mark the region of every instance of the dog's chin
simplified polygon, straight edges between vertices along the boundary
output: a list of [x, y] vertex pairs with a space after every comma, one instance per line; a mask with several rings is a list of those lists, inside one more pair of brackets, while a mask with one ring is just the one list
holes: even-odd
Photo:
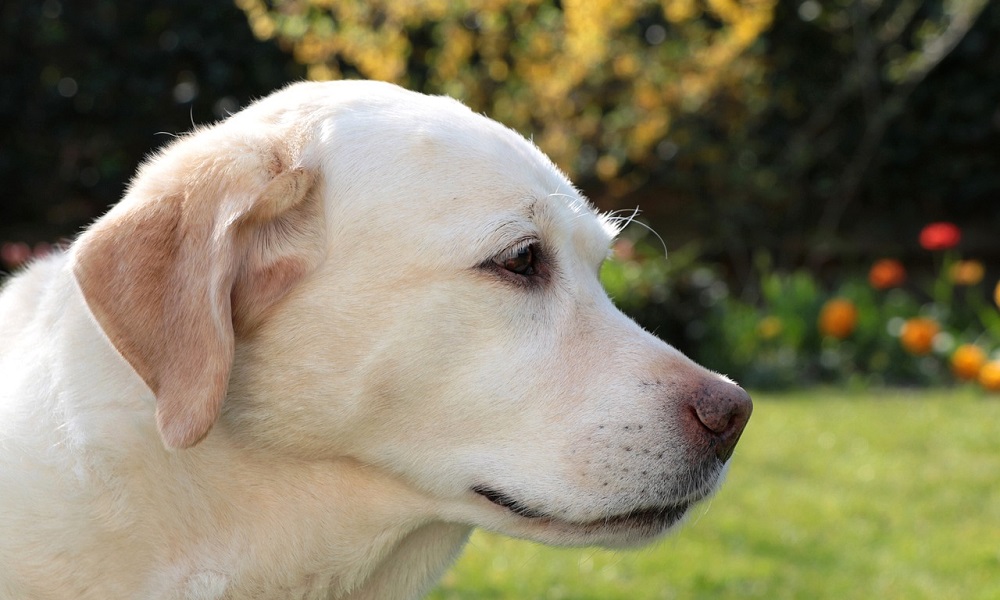
[[695, 497], [678, 502], [640, 508], [621, 513], [611, 513], [596, 519], [586, 519], [576, 520], [553, 516], [537, 510], [528, 509], [518, 502], [502, 493], [483, 486], [478, 486], [472, 490], [493, 505], [490, 510], [494, 512], [500, 509], [499, 519], [492, 519], [487, 528], [509, 535], [549, 544], [574, 546], [591, 545], [620, 548], [637, 546], [645, 544], [666, 533], [680, 523], [693, 505], [708, 494], [700, 494]]

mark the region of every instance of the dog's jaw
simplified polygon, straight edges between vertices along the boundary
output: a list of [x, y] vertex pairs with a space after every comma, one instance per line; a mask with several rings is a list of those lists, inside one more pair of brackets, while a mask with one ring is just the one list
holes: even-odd
[[564, 545], [582, 545], [599, 544], [611, 547], [626, 547], [642, 544], [665, 533], [683, 520], [693, 502], [688, 501], [636, 509], [585, 521], [573, 521], [554, 517], [527, 507], [522, 503], [500, 492], [478, 485], [473, 492], [516, 516], [514, 528], [526, 532], [533, 538], [556, 538], [551, 541]]

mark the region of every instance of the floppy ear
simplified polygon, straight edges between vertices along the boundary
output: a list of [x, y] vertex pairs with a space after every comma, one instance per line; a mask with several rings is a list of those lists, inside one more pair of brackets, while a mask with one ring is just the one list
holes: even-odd
[[166, 447], [187, 449], [203, 439], [217, 420], [227, 391], [236, 335], [251, 331], [278, 300], [318, 263], [322, 254], [322, 207], [311, 170], [288, 167], [288, 160], [273, 149], [275, 145], [257, 140], [228, 140], [209, 131], [182, 140], [143, 167], [124, 200], [82, 235], [72, 248], [75, 275], [90, 309], [113, 344], [156, 395], [156, 423]]

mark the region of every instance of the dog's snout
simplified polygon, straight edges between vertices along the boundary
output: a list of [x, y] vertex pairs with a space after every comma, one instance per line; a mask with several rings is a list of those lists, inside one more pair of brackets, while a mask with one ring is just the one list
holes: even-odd
[[720, 460], [725, 461], [730, 457], [748, 421], [752, 411], [752, 402], [748, 393], [739, 386], [722, 379], [713, 379], [701, 385], [690, 399], [691, 412], [703, 432], [708, 434], [715, 453]]

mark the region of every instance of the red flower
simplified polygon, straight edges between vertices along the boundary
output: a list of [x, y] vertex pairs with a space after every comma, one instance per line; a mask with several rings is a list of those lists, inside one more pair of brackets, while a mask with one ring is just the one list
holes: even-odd
[[920, 233], [919, 240], [920, 245], [925, 249], [931, 251], [936, 251], [949, 249], [957, 246], [961, 238], [961, 233], [958, 227], [952, 223], [944, 222], [936, 222], [925, 226]]
[[869, 283], [876, 289], [882, 290], [900, 286], [906, 281], [906, 271], [903, 265], [898, 260], [892, 259], [880, 259], [874, 263], [869, 272]]

